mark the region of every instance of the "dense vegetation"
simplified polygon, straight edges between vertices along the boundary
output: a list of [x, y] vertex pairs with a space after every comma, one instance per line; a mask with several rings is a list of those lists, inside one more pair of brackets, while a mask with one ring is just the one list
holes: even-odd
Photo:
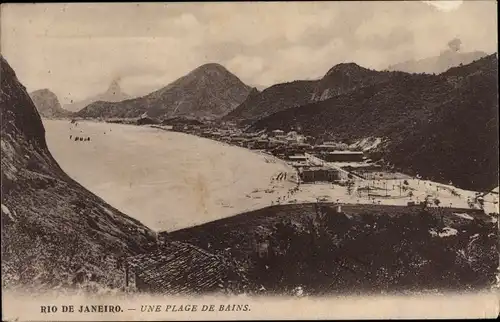
[[245, 101], [223, 118], [225, 120], [245, 122], [264, 117], [285, 109], [296, 106], [300, 106], [311, 102], [318, 81], [295, 81], [289, 83], [277, 84], [265, 89], [261, 92], [254, 90], [250, 93]]
[[313, 102], [322, 101], [335, 96], [357, 90], [363, 87], [386, 81], [393, 76], [401, 73], [380, 72], [364, 68], [354, 63], [342, 63], [331, 68], [320, 80], [299, 81], [277, 84], [267, 88], [261, 92], [253, 91], [243, 103], [223, 118], [225, 120], [238, 121], [244, 123], [251, 123], [251, 122], [281, 111], [294, 107], [302, 106]]
[[[463, 219], [452, 214], [455, 210], [442, 208], [427, 209], [403, 207], [353, 205], [344, 207], [344, 212], [338, 213], [333, 207], [323, 204], [311, 204], [273, 207], [171, 233], [170, 238], [187, 241], [220, 254], [233, 257], [245, 271], [255, 291], [274, 294], [294, 294], [299, 286], [308, 295], [322, 295], [336, 293], [374, 293], [408, 291], [439, 291], [480, 289], [493, 285], [498, 264], [497, 235], [496, 225], [477, 215], [474, 220]], [[456, 235], [445, 233], [454, 229], [458, 231]]]
[[381, 146], [382, 157], [388, 162], [403, 170], [440, 181], [451, 181], [464, 188], [488, 190], [498, 185], [498, 140], [497, 59], [496, 55], [491, 55], [465, 66], [457, 67], [439, 75], [394, 73], [388, 80], [319, 102], [281, 111], [254, 123], [251, 129], [265, 129], [300, 130], [306, 134], [326, 139], [342, 141], [349, 143], [368, 137], [381, 137], [386, 139], [387, 144]]

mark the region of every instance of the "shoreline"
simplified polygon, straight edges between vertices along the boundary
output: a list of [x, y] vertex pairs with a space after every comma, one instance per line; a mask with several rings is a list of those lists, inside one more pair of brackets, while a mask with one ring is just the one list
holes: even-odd
[[[289, 175], [287, 181], [274, 181], [279, 171], [269, 177], [258, 180], [261, 184], [257, 186], [244, 186], [238, 195], [231, 187], [240, 179], [234, 176], [234, 182], [228, 181], [223, 185], [227, 191], [217, 198], [211, 195], [208, 188], [207, 195], [201, 197], [202, 204], [209, 203], [210, 207], [203, 206], [191, 215], [185, 214], [192, 219], [183, 224], [156, 225], [146, 224], [157, 232], [166, 231], [173, 231], [198, 225], [211, 221], [273, 206], [316, 202], [320, 200], [350, 204], [372, 205], [376, 204], [406, 207], [411, 202], [417, 203], [423, 201], [425, 195], [433, 195], [435, 187], [439, 187], [441, 197], [432, 197], [441, 199], [441, 206], [470, 210], [464, 199], [472, 198], [475, 193], [444, 184], [418, 179], [386, 179], [376, 180], [376, 184], [372, 184], [372, 180], [364, 179], [356, 184], [353, 192], [349, 193], [346, 187], [330, 183], [298, 183], [298, 170], [285, 161], [263, 150], [255, 150], [190, 133], [165, 129], [158, 126], [115, 123], [108, 123], [104, 121], [92, 121], [84, 120], [81, 124], [87, 123], [113, 127], [140, 132], [149, 132], [155, 135], [166, 132], [170, 139], [179, 138], [181, 142], [188, 141], [195, 138], [193, 149], [197, 146], [202, 147], [209, 143], [235, 151], [237, 155], [250, 152], [264, 163], [275, 163], [277, 168]], [[87, 185], [76, 177], [74, 179], [124, 213], [131, 214], [141, 213], [122, 206], [121, 202], [107, 197], [101, 190], [108, 186], [111, 190], [117, 183], [109, 182], [97, 190], [91, 185]], [[163, 180], [159, 179], [141, 183], [130, 183], [130, 187], [151, 191], [153, 196], [155, 190], [174, 184], [172, 189], [183, 184], [169, 178]], [[401, 183], [405, 180], [409, 181], [408, 190], [415, 192], [412, 198], [408, 197], [407, 190], [403, 195], [399, 191]], [[369, 185], [381, 193], [367, 196], [366, 191], [357, 189]], [[454, 190], [465, 196], [461, 199], [443, 195]], [[125, 194], [133, 193], [124, 186], [119, 185], [116, 189]], [[384, 197], [385, 185], [394, 187], [390, 190], [390, 195]], [[202, 177], [210, 177], [212, 169], [207, 172], [199, 172]], [[159, 200], [153, 200], [152, 203], [167, 210]], [[196, 202], [196, 199], [186, 199], [189, 194], [181, 198], [190, 203]], [[145, 195], [145, 203], [151, 203], [151, 196]], [[195, 180], [188, 189], [195, 189], [197, 184]], [[172, 222], [167, 217], [160, 222]], [[142, 217], [133, 217], [145, 223]], [[185, 176], [192, 176], [189, 169]], [[261, 173], [256, 168], [253, 174]], [[160, 195], [156, 199], [164, 199]], [[135, 169], [124, 170], [130, 172]], [[56, 122], [64, 122], [63, 119]], [[430, 207], [436, 206], [432, 203]]]
[[[292, 177], [296, 170], [282, 160], [268, 154], [235, 146], [193, 135], [144, 126], [120, 126], [130, 124], [118, 124], [102, 122], [80, 121], [78, 127], [72, 127], [69, 120], [45, 120], [46, 133], [49, 149], [65, 172], [84, 187], [124, 213], [140, 221], [155, 231], [172, 231], [273, 205], [279, 198], [284, 199], [289, 191], [296, 186], [295, 180], [277, 181], [272, 180], [280, 173], [285, 172]], [[90, 142], [74, 142], [67, 138], [73, 131], [92, 138]], [[210, 144], [200, 139], [211, 140]]]

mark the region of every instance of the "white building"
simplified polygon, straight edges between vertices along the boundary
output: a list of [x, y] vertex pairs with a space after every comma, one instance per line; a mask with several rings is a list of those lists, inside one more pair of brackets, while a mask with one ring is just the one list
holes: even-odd
[[485, 213], [490, 214], [490, 213], [499, 214], [499, 187], [496, 187], [496, 188], [487, 193], [487, 194], [483, 195], [484, 205], [484, 209]]

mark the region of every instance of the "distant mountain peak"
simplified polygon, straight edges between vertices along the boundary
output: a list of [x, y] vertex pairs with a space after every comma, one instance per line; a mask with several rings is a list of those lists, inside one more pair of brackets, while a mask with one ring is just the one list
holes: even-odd
[[209, 76], [230, 77], [234, 76], [227, 68], [222, 65], [218, 63], [207, 63], [205, 64], [200, 66], [195, 69], [188, 74], [189, 75], [194, 75], [205, 74]]
[[447, 49], [443, 51], [437, 56], [425, 58], [418, 60], [410, 60], [388, 66], [388, 71], [402, 71], [412, 73], [434, 73], [439, 74], [453, 67], [459, 66], [461, 64], [466, 65], [487, 55], [487, 53], [481, 51], [465, 52]]
[[79, 111], [85, 107], [95, 102], [101, 101], [106, 102], [117, 102], [125, 100], [131, 98], [129, 95], [122, 91], [120, 84], [121, 78], [117, 77], [112, 80], [109, 86], [106, 91], [102, 93], [92, 97], [90, 97], [81, 101], [65, 105], [64, 107], [69, 110], [75, 112]]
[[117, 96], [122, 96], [126, 95], [121, 89], [120, 82], [120, 78], [117, 78], [113, 79], [107, 90], [104, 94], [106, 96], [110, 95]]
[[318, 88], [318, 101], [295, 108], [283, 109], [254, 122], [248, 131], [280, 129], [286, 131], [300, 128], [302, 133], [326, 140], [333, 140], [349, 143], [368, 138], [383, 138], [383, 144], [377, 147], [383, 158], [398, 168], [413, 174], [417, 173], [433, 180], [444, 182], [451, 180], [460, 188], [480, 190], [498, 186], [498, 130], [497, 126], [498, 112], [498, 60], [495, 53], [467, 65], [455, 67], [440, 75], [414, 74], [399, 72], [382, 72], [372, 71], [353, 76], [342, 75], [326, 78]]
[[51, 118], [55, 117], [56, 118], [69, 116], [72, 113], [62, 108], [60, 103], [55, 93], [50, 90], [46, 88], [31, 92], [29, 94], [40, 115], [44, 117]]
[[357, 64], [353, 62], [348, 62], [350, 63], [341, 63], [334, 66], [326, 73], [325, 77], [330, 76], [330, 75], [339, 73], [339, 72], [347, 74], [355, 72], [364, 71], [370, 71], [366, 68], [362, 67]]
[[218, 63], [212, 62], [211, 63], [207, 63], [202, 65], [195, 69], [196, 70], [207, 70], [214, 69], [227, 71], [227, 69], [222, 65]]
[[[112, 104], [110, 100], [100, 99], [108, 102], [95, 102], [79, 112], [79, 115], [89, 117], [137, 117], [143, 115], [154, 118], [168, 118], [180, 116], [188, 116], [198, 118], [215, 118], [226, 114], [235, 108], [245, 100], [252, 88], [243, 83], [239, 78], [230, 72], [223, 66], [217, 63], [208, 63], [198, 67], [164, 87], [144, 96]], [[113, 85], [116, 90], [120, 87]]]
[[43, 88], [43, 89], [36, 90], [31, 93], [42, 93], [53, 96], [56, 96], [52, 91], [47, 88]]

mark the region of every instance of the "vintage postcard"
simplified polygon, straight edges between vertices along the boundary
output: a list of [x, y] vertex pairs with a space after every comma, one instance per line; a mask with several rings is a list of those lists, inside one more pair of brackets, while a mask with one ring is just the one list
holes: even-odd
[[6, 321], [104, 321], [444, 318], [495, 318], [499, 311], [499, 181], [497, 1], [416, 1], [251, 2], [157, 3], [77, 3], [1, 4], [1, 41], [1, 195], [2, 319]]

